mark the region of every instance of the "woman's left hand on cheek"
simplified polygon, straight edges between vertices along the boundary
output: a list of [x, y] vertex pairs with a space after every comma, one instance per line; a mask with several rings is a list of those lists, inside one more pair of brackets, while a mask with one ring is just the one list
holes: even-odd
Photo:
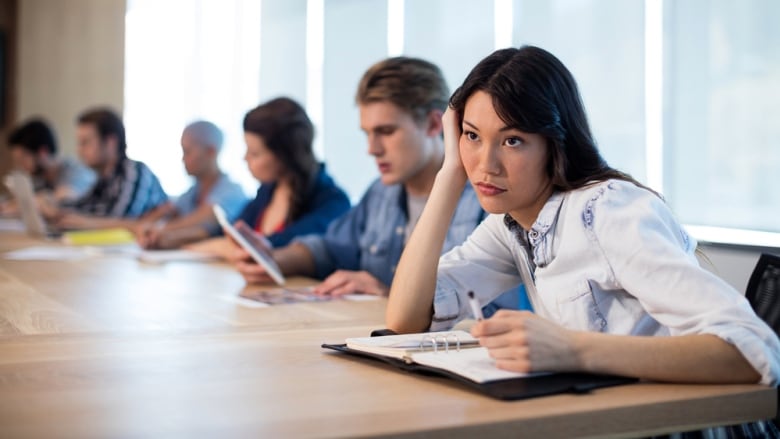
[[578, 358], [574, 345], [574, 332], [566, 329], [528, 311], [516, 311], [500, 310], [491, 318], [477, 323], [472, 329], [472, 335], [480, 339], [480, 344], [487, 348], [499, 368], [520, 372], [577, 370], [578, 366]]

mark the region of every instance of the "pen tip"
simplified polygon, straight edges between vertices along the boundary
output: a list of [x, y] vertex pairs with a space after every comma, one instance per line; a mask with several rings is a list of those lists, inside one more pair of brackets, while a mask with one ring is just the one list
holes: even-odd
[[472, 291], [470, 291], [467, 293], [469, 298], [472, 299], [474, 298], [474, 292]]

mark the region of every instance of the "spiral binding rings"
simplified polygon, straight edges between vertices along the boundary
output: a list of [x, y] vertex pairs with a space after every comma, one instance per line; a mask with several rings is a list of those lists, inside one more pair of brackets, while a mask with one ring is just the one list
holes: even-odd
[[423, 351], [430, 345], [433, 352], [438, 352], [439, 346], [443, 346], [445, 353], [448, 353], [451, 344], [455, 345], [456, 352], [459, 352], [461, 348], [461, 343], [457, 334], [452, 333], [448, 333], [443, 335], [426, 335], [421, 339], [419, 347]]

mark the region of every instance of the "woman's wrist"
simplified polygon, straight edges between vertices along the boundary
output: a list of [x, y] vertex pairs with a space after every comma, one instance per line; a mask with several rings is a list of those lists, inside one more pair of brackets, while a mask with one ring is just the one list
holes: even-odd
[[572, 345], [571, 347], [576, 367], [576, 370], [579, 370], [587, 372], [593, 372], [594, 366], [589, 359], [587, 353], [588, 353], [589, 335], [587, 332], [576, 331], [572, 333]]
[[449, 164], [445, 161], [441, 169], [437, 172], [436, 181], [440, 181], [448, 185], [456, 185], [456, 187], [461, 188], [465, 185], [467, 178], [465, 171], [461, 165]]

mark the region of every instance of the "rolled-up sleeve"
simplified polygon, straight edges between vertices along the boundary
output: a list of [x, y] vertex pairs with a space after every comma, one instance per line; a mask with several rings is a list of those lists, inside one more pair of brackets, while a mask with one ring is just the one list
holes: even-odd
[[585, 225], [595, 244], [600, 249], [618, 284], [638, 300], [649, 315], [668, 328], [671, 335], [713, 334], [736, 347], [761, 376], [761, 383], [777, 385], [780, 374], [780, 341], [774, 331], [754, 313], [744, 296], [724, 281], [699, 265], [694, 254], [696, 244], [679, 225], [664, 202], [653, 194], [626, 183], [611, 185], [585, 209], [592, 213]]
[[322, 235], [306, 235], [295, 239], [295, 242], [302, 244], [308, 249], [314, 261], [315, 267], [315, 276], [320, 279], [322, 279], [335, 270], [335, 265], [329, 254], [325, 240]]
[[503, 217], [499, 215], [491, 215], [480, 224], [463, 244], [441, 256], [437, 276], [437, 282], [433, 305], [434, 311], [432, 316], [430, 329], [435, 331], [448, 329], [461, 320], [470, 316], [470, 308], [465, 297], [469, 291], [473, 291], [482, 307], [506, 291], [521, 284], [522, 280], [518, 273], [512, 252], [513, 238], [503, 223]]

